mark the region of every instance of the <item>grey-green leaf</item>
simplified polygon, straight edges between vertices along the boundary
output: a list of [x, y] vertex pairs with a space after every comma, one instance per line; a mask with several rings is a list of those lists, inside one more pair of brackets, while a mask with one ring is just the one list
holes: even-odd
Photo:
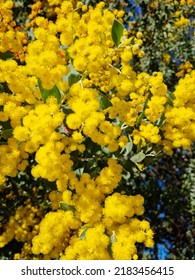
[[123, 35], [124, 27], [118, 20], [114, 19], [112, 27], [112, 38], [114, 42], [116, 47], [118, 47], [120, 43], [120, 41]]
[[88, 226], [87, 228], [85, 228], [79, 237], [81, 240], [85, 239], [86, 237], [86, 233], [89, 228]]
[[124, 157], [125, 157], [129, 156], [128, 155], [131, 151], [133, 147], [133, 143], [131, 138], [129, 135], [129, 141], [122, 149], [120, 153], [122, 154], [125, 150]]
[[146, 156], [142, 151], [140, 152], [132, 157], [131, 156], [131, 161], [135, 163], [139, 163], [140, 162], [144, 159], [145, 159]]
[[67, 204], [63, 202], [61, 203], [60, 204], [60, 209], [64, 210], [65, 211], [70, 211], [68, 210], [72, 211], [75, 211], [75, 207], [71, 205]]
[[42, 83], [39, 77], [38, 79], [38, 84], [41, 92], [41, 96], [44, 103], [46, 102], [46, 99], [50, 96], [52, 96], [56, 97], [57, 101], [58, 99], [58, 103], [59, 103], [61, 99], [61, 95], [59, 90], [57, 86], [55, 85], [52, 89], [46, 90], [48, 89], [43, 88]]
[[117, 241], [116, 235], [114, 231], [113, 232], [110, 238], [110, 243], [112, 244]]
[[114, 231], [113, 231], [112, 235], [110, 237], [110, 241], [108, 245], [108, 251], [111, 257], [112, 255], [112, 244], [117, 241], [116, 235]]

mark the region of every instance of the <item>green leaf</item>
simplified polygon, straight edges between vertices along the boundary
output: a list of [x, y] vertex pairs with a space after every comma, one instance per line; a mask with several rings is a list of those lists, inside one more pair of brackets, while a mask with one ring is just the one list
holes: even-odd
[[132, 150], [133, 146], [133, 142], [130, 136], [127, 138], [129, 138], [129, 142], [123, 147], [120, 153], [120, 154], [124, 152], [125, 150], [124, 157], [125, 157], [129, 156], [128, 155]]
[[154, 164], [154, 156], [147, 156], [144, 161], [144, 165], [147, 166], [152, 164], [153, 162]]
[[140, 127], [139, 126], [141, 122], [145, 116], [145, 110], [148, 106], [148, 102], [151, 98], [152, 96], [151, 91], [148, 96], [147, 97], [147, 98], [144, 103], [143, 110], [139, 116], [136, 121], [136, 127]]
[[129, 160], [125, 159], [121, 161], [122, 166], [124, 170], [124, 171], [128, 172], [132, 172], [135, 168], [138, 169], [136, 164], [132, 161], [128, 159]]
[[100, 96], [99, 94], [99, 98], [101, 107], [102, 110], [106, 109], [111, 106], [112, 106], [112, 103], [110, 101], [103, 93], [99, 92]]
[[116, 47], [118, 47], [120, 43], [121, 38], [123, 35], [124, 26], [117, 20], [116, 19], [113, 21], [112, 30], [112, 38], [114, 42]]
[[6, 131], [5, 129], [1, 135], [2, 138], [6, 140], [10, 137], [11, 137], [13, 130], [14, 129], [6, 129]]
[[110, 243], [112, 244], [117, 241], [116, 235], [114, 231], [113, 232], [110, 238]]
[[[126, 180], [129, 180], [130, 176], [131, 178], [131, 173], [127, 171], [124, 169], [122, 174], [122, 178]], [[125, 173], [126, 173], [126, 174], [125, 175]]]
[[65, 114], [66, 115], [68, 115], [75, 112], [66, 104], [64, 104], [63, 106], [62, 104], [62, 109]]
[[83, 240], [86, 238], [86, 233], [89, 228], [88, 226], [87, 228], [85, 228], [79, 237], [82, 241]]
[[167, 104], [173, 106], [173, 102], [175, 98], [175, 97], [174, 93], [173, 93], [169, 91], [168, 90], [166, 94], [167, 100]]
[[144, 159], [145, 159], [146, 156], [142, 151], [140, 152], [132, 157], [131, 156], [131, 161], [135, 163], [139, 163], [140, 162]]
[[3, 122], [0, 121], [0, 127], [2, 127], [5, 131], [7, 129], [11, 129], [12, 128], [11, 125], [10, 120]]
[[81, 75], [80, 74], [76, 74], [72, 73], [68, 76], [68, 80], [69, 86], [71, 86], [76, 83], [81, 79]]
[[52, 202], [47, 201], [45, 203], [44, 201], [41, 205], [44, 209], [48, 209], [50, 207], [51, 203]]
[[7, 82], [2, 82], [4, 83], [0, 83], [0, 93], [3, 92], [8, 93], [9, 94], [13, 92], [10, 90], [8, 85]]
[[71, 205], [69, 205], [63, 202], [64, 203], [60, 203], [60, 209], [61, 209], [65, 211], [70, 211], [68, 210], [72, 211], [75, 211], [75, 207]]
[[40, 89], [43, 102], [45, 103], [47, 98], [50, 96], [52, 96], [56, 97], [57, 101], [58, 99], [58, 103], [59, 103], [61, 99], [61, 95], [59, 90], [57, 86], [56, 85], [51, 89], [48, 90], [43, 88], [42, 83], [39, 77], [38, 79], [38, 84]]
[[108, 251], [111, 257], [112, 255], [112, 244], [117, 241], [116, 235], [114, 231], [113, 231], [112, 235], [110, 237], [110, 241], [108, 245]]
[[84, 167], [83, 167], [76, 169], [75, 172], [76, 175], [81, 176], [82, 175], [84, 171]]
[[7, 52], [0, 52], [0, 59], [5, 60], [11, 59], [14, 55], [15, 54], [10, 51], [5, 51]]
[[108, 147], [102, 147], [103, 154], [104, 153], [107, 155], [111, 154], [110, 153], [110, 149], [109, 151]]

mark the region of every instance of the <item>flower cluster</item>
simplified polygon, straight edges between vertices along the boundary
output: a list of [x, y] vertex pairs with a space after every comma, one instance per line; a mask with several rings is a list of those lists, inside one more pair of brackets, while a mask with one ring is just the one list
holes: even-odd
[[[194, 108], [195, 101], [194, 97], [195, 85], [195, 72], [194, 70], [189, 73], [191, 74], [186, 74], [184, 78], [180, 79], [179, 83], [176, 88], [174, 94], [175, 98], [173, 102], [174, 107], [168, 107], [165, 114], [166, 118], [166, 123], [164, 127], [165, 133], [164, 131], [165, 138], [171, 142], [173, 147], [178, 147], [182, 146], [187, 149], [189, 148], [192, 143], [195, 139], [194, 129], [195, 121], [195, 106]], [[188, 89], [186, 92], [186, 87]]]
[[28, 199], [25, 204], [24, 206], [19, 206], [16, 211], [15, 215], [10, 217], [8, 222], [7, 223], [4, 227], [4, 231], [2, 235], [0, 235], [0, 248], [4, 247], [6, 245], [14, 238], [19, 242], [23, 242], [30, 243], [33, 237], [37, 235], [39, 227], [39, 223], [41, 219], [42, 214], [42, 210], [41, 206], [33, 206], [31, 201]]
[[20, 59], [23, 63], [25, 55], [25, 50], [26, 52], [25, 46], [27, 42], [27, 34], [25, 30], [22, 30], [19, 28], [16, 33], [15, 30], [17, 29], [15, 20], [13, 18], [12, 7], [13, 9], [13, 2], [11, 1], [0, 1], [0, 52], [3, 52], [10, 51], [14, 54], [16, 59]]
[[10, 138], [9, 138], [6, 145], [0, 145], [0, 156], [1, 154], [0, 161], [1, 168], [0, 173], [0, 184], [4, 184], [7, 176], [14, 177], [16, 176], [19, 171], [25, 170], [28, 164], [27, 160], [28, 156], [20, 147], [18, 147], [17, 141], [12, 137]]
[[180, 17], [182, 18], [176, 19], [175, 26], [175, 28], [181, 27], [189, 24], [190, 20], [182, 16]]
[[180, 71], [176, 73], [177, 78], [178, 77], [181, 77], [185, 75], [185, 73], [187, 73], [191, 72], [192, 68], [193, 70], [193, 65], [189, 62], [191, 61], [186, 61], [185, 63], [180, 65], [179, 69]]
[[[75, 176], [75, 178], [70, 179], [70, 187], [65, 190], [51, 192], [50, 197], [53, 210], [58, 210], [55, 212], [49, 212], [41, 222], [39, 234], [33, 238], [32, 250], [34, 254], [44, 254], [44, 258], [54, 258], [59, 257], [62, 259], [111, 259], [108, 249], [113, 231], [117, 240], [110, 246], [114, 259], [127, 259], [136, 258], [137, 255], [136, 242], [144, 242], [149, 247], [153, 245], [153, 233], [150, 229], [149, 223], [145, 221], [140, 221], [136, 218], [133, 218], [134, 215], [142, 215], [144, 211], [143, 205], [144, 199], [140, 195], [134, 196], [121, 195], [120, 193], [112, 193], [117, 186], [121, 178], [122, 167], [113, 159], [108, 159], [108, 166], [103, 168], [97, 178], [92, 179], [88, 173], [83, 173], [79, 181]], [[124, 243], [129, 246], [124, 255]], [[74, 189], [74, 195], [70, 189]], [[113, 194], [109, 196], [105, 199], [108, 194]], [[123, 244], [121, 243], [123, 238]]]
[[32, 252], [35, 254], [43, 253], [41, 254], [48, 255], [50, 252], [51, 254], [50, 258], [54, 258], [59, 257], [59, 253], [61, 252], [63, 247], [68, 245], [65, 242], [67, 238], [67, 243], [69, 240], [70, 234], [70, 230], [78, 229], [80, 225], [80, 221], [76, 219], [71, 211], [67, 211], [59, 210], [60, 211], [47, 213], [41, 223], [40, 228], [39, 234], [33, 238], [33, 242]]

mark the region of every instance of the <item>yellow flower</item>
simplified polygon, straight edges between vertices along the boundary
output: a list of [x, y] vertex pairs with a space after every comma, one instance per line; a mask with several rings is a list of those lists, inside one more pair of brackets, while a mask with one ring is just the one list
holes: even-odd
[[[51, 252], [52, 252], [53, 248], [58, 247], [60, 251], [62, 250], [61, 246], [63, 246], [63, 241], [67, 233], [68, 234], [69, 233], [69, 229], [77, 229], [80, 225], [79, 221], [75, 219], [74, 214], [70, 211], [65, 211], [59, 210], [56, 212], [52, 212], [48, 213], [42, 221], [40, 225], [40, 231], [38, 235], [34, 237], [32, 241], [33, 245], [32, 250], [34, 254], [38, 254], [40, 253], [47, 254]], [[60, 223], [58, 222], [61, 221]]]
[[191, 21], [183, 16], [181, 16], [179, 20], [178, 18], [175, 22], [175, 28], [177, 28], [180, 27], [178, 28], [188, 25], [190, 22]]

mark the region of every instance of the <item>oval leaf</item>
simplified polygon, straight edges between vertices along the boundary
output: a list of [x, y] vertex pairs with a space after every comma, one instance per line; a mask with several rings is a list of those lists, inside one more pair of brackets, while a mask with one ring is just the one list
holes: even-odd
[[13, 130], [14, 129], [6, 129], [6, 131], [5, 129], [1, 135], [2, 138], [6, 140], [10, 137], [11, 137]]
[[100, 93], [99, 97], [101, 108], [102, 110], [106, 109], [111, 106], [112, 106], [112, 104], [108, 98], [102, 93], [100, 91], [99, 95]]
[[51, 89], [48, 90], [43, 88], [41, 80], [38, 77], [38, 84], [40, 89], [43, 102], [45, 103], [47, 98], [50, 96], [52, 96], [56, 97], [56, 99], [58, 100], [58, 104], [59, 103], [61, 99], [61, 95], [59, 90], [57, 86], [56, 85]]
[[135, 163], [139, 163], [140, 162], [144, 159], [145, 159], [146, 156], [142, 151], [140, 152], [132, 157], [131, 156], [131, 161]]
[[113, 232], [111, 236], [110, 235], [110, 240], [108, 246], [108, 251], [111, 257], [112, 255], [112, 244], [117, 241], [116, 235], [114, 231]]
[[72, 211], [75, 211], [75, 207], [71, 205], [69, 205], [63, 202], [64, 203], [60, 203], [60, 209], [61, 209], [65, 211], [70, 211], [68, 210]]
[[4, 60], [8, 60], [14, 57], [14, 53], [8, 50], [9, 51], [4, 52], [0, 52], [0, 59]]
[[10, 120], [3, 122], [0, 121], [0, 127], [3, 127], [4, 131], [5, 130], [13, 128], [11, 126]]
[[124, 27], [119, 21], [115, 19], [112, 26], [112, 38], [114, 42], [116, 47], [118, 47], [120, 43], [120, 41], [123, 35]]
[[3, 92], [7, 93], [12, 94], [12, 91], [10, 90], [8, 85], [7, 82], [2, 82], [4, 83], [0, 83], [0, 93]]
[[68, 76], [68, 80], [69, 86], [71, 86], [76, 83], [81, 79], [81, 75], [80, 74], [76, 74], [72, 73]]
[[110, 237], [110, 243], [112, 244], [117, 241], [116, 235], [114, 231], [113, 231], [112, 235]]

